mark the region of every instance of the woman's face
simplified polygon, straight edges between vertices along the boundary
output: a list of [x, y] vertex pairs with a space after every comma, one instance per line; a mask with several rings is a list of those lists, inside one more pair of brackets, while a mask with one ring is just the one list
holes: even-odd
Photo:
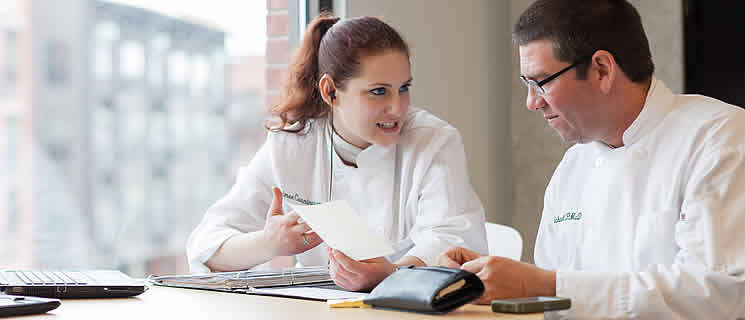
[[373, 144], [387, 146], [395, 144], [399, 141], [401, 128], [410, 103], [410, 96], [409, 89], [412, 80], [408, 56], [399, 50], [386, 50], [376, 55], [366, 56], [360, 60], [360, 76], [347, 80], [344, 90], [336, 90], [336, 101], [333, 111], [333, 119], [336, 132], [346, 141], [363, 149]]

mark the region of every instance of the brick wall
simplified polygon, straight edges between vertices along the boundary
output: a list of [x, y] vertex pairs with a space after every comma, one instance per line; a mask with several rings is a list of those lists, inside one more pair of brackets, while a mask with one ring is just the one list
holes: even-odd
[[[289, 51], [289, 21], [288, 0], [267, 0], [267, 15], [266, 19], [267, 27], [267, 41], [265, 57], [266, 61], [266, 70], [265, 74], [266, 80], [266, 107], [270, 108], [279, 102], [280, 91], [282, 83], [286, 76], [290, 54]], [[270, 268], [276, 268], [291, 267], [293, 264], [293, 257], [276, 257], [269, 262]]]
[[289, 47], [288, 43], [289, 25], [288, 0], [267, 0], [267, 15], [266, 19], [267, 27], [266, 61], [267, 65], [266, 76], [266, 89], [267, 87], [266, 107], [269, 108], [278, 103], [281, 85], [286, 73], [289, 60]]

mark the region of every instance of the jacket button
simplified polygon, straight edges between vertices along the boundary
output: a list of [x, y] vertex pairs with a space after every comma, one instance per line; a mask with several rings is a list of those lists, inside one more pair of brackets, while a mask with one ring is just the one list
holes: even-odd
[[595, 162], [595, 166], [598, 167], [602, 166], [604, 162], [604, 160], [601, 156], [600, 158], [597, 158]]

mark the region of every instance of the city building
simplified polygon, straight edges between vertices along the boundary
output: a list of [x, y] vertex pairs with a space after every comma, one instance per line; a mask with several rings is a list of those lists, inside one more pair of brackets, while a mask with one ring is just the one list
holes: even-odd
[[[231, 63], [224, 50], [225, 33], [217, 28], [188, 19], [170, 17], [148, 10], [96, 0], [7, 0], [0, 11], [0, 178], [0, 242], [15, 244], [0, 246], [3, 265], [31, 267], [108, 267], [121, 269], [135, 275], [149, 273], [155, 264], [163, 272], [163, 260], [175, 263], [168, 271], [185, 271], [184, 246], [186, 238], [208, 206], [225, 194], [232, 183], [242, 138], [250, 137], [261, 143], [262, 133], [245, 129], [264, 111], [262, 84], [254, 90], [238, 90], [229, 88], [226, 66], [238, 68], [241, 62]], [[243, 75], [265, 80], [263, 72]], [[235, 99], [230, 98], [232, 91], [243, 93]]]

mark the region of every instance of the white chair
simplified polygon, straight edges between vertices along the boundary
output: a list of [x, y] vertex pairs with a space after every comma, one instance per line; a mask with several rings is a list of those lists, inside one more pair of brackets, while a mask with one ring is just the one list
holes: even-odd
[[522, 252], [522, 238], [519, 232], [515, 229], [509, 226], [486, 222], [485, 225], [486, 233], [490, 256], [501, 256], [520, 261]]

